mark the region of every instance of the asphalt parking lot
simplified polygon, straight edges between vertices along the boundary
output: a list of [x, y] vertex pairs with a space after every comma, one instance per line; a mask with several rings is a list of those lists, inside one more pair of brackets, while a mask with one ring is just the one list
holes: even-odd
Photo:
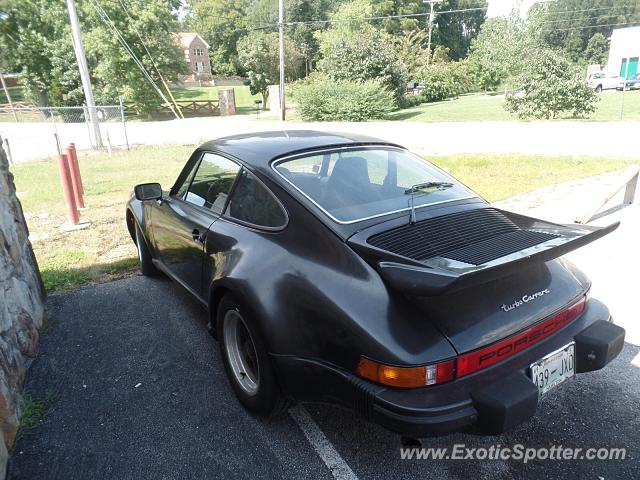
[[268, 423], [248, 415], [234, 398], [220, 362], [217, 343], [206, 333], [207, 314], [188, 295], [166, 278], [150, 279], [139, 276], [49, 298], [48, 317], [55, 327], [41, 339], [41, 352], [30, 371], [26, 388], [35, 399], [54, 395], [53, 409], [32, 433], [18, 442], [9, 466], [9, 479], [54, 479], [315, 478], [324, 479], [481, 478], [637, 478], [640, 467], [638, 444], [640, 439], [640, 355], [640, 348], [627, 343], [621, 355], [603, 371], [586, 374], [550, 393], [541, 403], [536, 418], [503, 436], [485, 437], [457, 434], [423, 441], [423, 446], [450, 447], [456, 443], [472, 447], [550, 447], [554, 445], [576, 448], [626, 447], [625, 460], [540, 461], [470, 460], [401, 460], [400, 437], [338, 408], [316, 405], [298, 406]]

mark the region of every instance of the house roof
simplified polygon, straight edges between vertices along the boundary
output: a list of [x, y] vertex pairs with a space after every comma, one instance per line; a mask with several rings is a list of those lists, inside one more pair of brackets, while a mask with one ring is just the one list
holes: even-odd
[[194, 39], [198, 38], [205, 44], [207, 48], [210, 48], [209, 44], [196, 32], [172, 32], [172, 36], [179, 42], [184, 49], [189, 49]]

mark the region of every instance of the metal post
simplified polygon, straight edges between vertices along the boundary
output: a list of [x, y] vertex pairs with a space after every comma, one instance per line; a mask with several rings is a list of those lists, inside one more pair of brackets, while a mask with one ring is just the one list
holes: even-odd
[[82, 196], [84, 194], [84, 190], [81, 175], [77, 153], [76, 148], [74, 143], [70, 143], [68, 149], [71, 154], [71, 159], [73, 162], [75, 171], [77, 174], [79, 190]]
[[107, 150], [110, 157], [112, 154], [112, 148], [109, 133], [109, 132], [107, 129], [106, 135], [107, 145]]
[[16, 123], [18, 122], [18, 118], [15, 109], [14, 109], [12, 100], [5, 81], [4, 76], [1, 71], [0, 73], [0, 81], [9, 105], [10, 109], [11, 109]]
[[70, 222], [76, 226], [79, 222], [79, 214], [75, 200], [72, 184], [71, 175], [67, 158], [63, 153], [58, 156], [58, 162], [63, 192]]
[[286, 116], [285, 97], [285, 72], [284, 53], [285, 55], [284, 46], [284, 0], [279, 0], [279, 18], [278, 22], [279, 34], [279, 78], [280, 116], [280, 120], [284, 121]]
[[91, 123], [94, 133], [96, 147], [102, 147], [102, 139], [92, 89], [91, 81], [88, 69], [82, 38], [74, 0], [67, 0], [67, 4], [69, 13], [72, 35], [73, 45], [80, 73], [83, 89]]
[[430, 12], [428, 18], [428, 44], [427, 53], [428, 53], [426, 65], [427, 67], [430, 65], [431, 55], [431, 46], [432, 32], [434, 17], [434, 6], [436, 3], [440, 3], [444, 0], [423, 0], [423, 3], [428, 3], [430, 7]]
[[120, 112], [121, 122], [122, 124], [127, 151], [131, 150], [130, 149], [127, 132], [124, 111], [124, 106], [122, 97], [119, 98]]
[[56, 146], [57, 152], [59, 155], [62, 153], [61, 149], [59, 136], [57, 128], [57, 125], [55, 121], [55, 113], [53, 109], [49, 109], [48, 111], [49, 111], [51, 118], [54, 130], [54, 137], [56, 142]]
[[97, 147], [93, 141], [93, 139], [91, 133], [91, 128], [89, 118], [89, 113], [87, 108], [84, 104], [82, 107], [83, 109], [83, 113], [85, 121], [85, 125], [87, 126], [87, 132], [90, 143], [93, 149]]
[[620, 120], [623, 120], [624, 108], [624, 104], [626, 88], [627, 79], [629, 64], [629, 58], [626, 59], [625, 68], [625, 73], [623, 77], [623, 86], [621, 104], [620, 116]]
[[74, 151], [70, 145], [67, 149], [66, 158], [70, 175], [71, 184], [74, 198], [77, 208], [84, 208], [84, 204], [79, 169], [78, 171], [77, 164], [74, 159]]

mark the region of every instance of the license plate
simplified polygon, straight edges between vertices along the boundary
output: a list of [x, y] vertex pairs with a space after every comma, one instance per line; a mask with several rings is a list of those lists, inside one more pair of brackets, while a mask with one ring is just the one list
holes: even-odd
[[575, 376], [575, 343], [573, 342], [547, 355], [530, 366], [531, 379], [537, 387], [541, 396], [559, 385]]

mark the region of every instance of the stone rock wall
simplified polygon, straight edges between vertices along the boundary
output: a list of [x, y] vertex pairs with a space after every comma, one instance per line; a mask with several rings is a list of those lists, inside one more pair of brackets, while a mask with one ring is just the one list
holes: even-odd
[[27, 369], [31, 360], [37, 354], [38, 336], [38, 328], [42, 325], [45, 294], [37, 264], [28, 237], [28, 231], [21, 206], [17, 198], [12, 174], [9, 172], [7, 159], [0, 140], [0, 480], [5, 478], [7, 456], [7, 452], [13, 445], [19, 424], [21, 396]]

